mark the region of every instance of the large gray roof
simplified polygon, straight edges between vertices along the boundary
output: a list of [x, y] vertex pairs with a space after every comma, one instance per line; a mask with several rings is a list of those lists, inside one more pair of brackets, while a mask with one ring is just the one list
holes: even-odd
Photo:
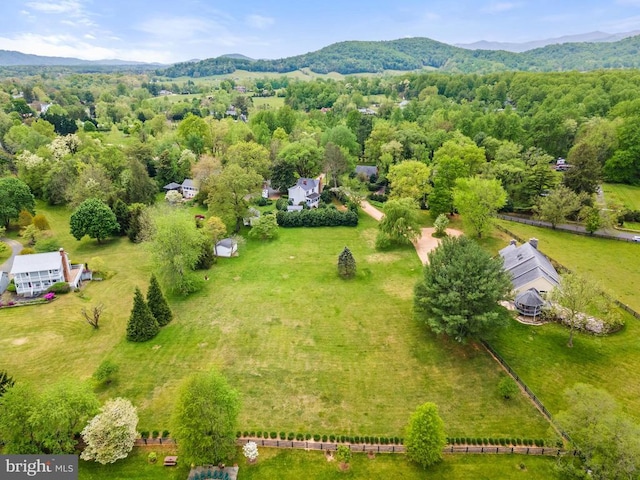
[[299, 178], [297, 181], [296, 186], [300, 186], [303, 190], [308, 191], [314, 189], [318, 184], [317, 180], [309, 178]]
[[182, 184], [182, 187], [187, 187], [196, 188], [196, 186], [194, 180], [190, 179], [185, 179]]
[[232, 248], [237, 242], [234, 240], [230, 238], [226, 238], [217, 242], [215, 246], [220, 247]]
[[378, 170], [377, 166], [360, 165], [356, 165], [355, 170], [356, 174], [363, 173], [368, 176], [374, 175], [378, 175]]
[[14, 259], [13, 265], [11, 270], [11, 274], [15, 274], [31, 272], [54, 270], [61, 268], [62, 262], [60, 252], [51, 252], [47, 253], [22, 255], [17, 255]]
[[552, 264], [538, 249], [533, 247], [530, 243], [525, 243], [518, 247], [512, 244], [500, 250], [500, 254], [504, 260], [504, 269], [511, 274], [513, 286], [516, 290], [529, 283], [539, 278], [544, 278], [552, 284], [559, 285], [559, 276]]

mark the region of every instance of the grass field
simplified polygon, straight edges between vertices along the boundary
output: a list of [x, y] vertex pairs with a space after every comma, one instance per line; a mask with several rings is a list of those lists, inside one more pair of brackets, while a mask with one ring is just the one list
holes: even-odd
[[278, 97], [274, 96], [270, 97], [260, 97], [254, 96], [256, 97], [252, 97], [253, 104], [255, 109], [266, 108], [276, 110], [283, 106], [284, 106], [284, 97]]
[[[265, 479], [294, 480], [305, 479], [329, 480], [336, 479], [368, 480], [378, 478], [417, 480], [427, 478], [431, 479], [508, 480], [552, 480], [561, 478], [555, 469], [555, 459], [551, 457], [534, 457], [499, 455], [446, 455], [442, 463], [425, 470], [407, 462], [403, 455], [381, 454], [370, 460], [365, 454], [354, 454], [347, 472], [340, 471], [336, 462], [328, 462], [322, 452], [308, 452], [297, 450], [284, 450], [260, 448], [258, 462], [249, 466], [240, 452], [235, 460], [240, 467], [238, 474], [239, 480]], [[80, 477], [84, 480], [185, 480], [190, 470], [185, 464], [175, 468], [162, 467], [161, 463], [149, 464], [146, 459], [148, 450], [138, 447], [128, 458], [111, 465], [102, 465], [80, 461]], [[160, 460], [169, 451], [155, 450]]]
[[[537, 327], [529, 327], [514, 322], [493, 341], [494, 346], [526, 382], [552, 412], [557, 412], [567, 406], [562, 396], [563, 391], [578, 382], [589, 383], [606, 390], [617, 399], [628, 413], [640, 420], [640, 322], [627, 314], [625, 327], [621, 332], [606, 337], [578, 334], [574, 341], [574, 349], [566, 347], [569, 332], [564, 328], [554, 324]], [[587, 237], [519, 224], [503, 222], [506, 227], [523, 238], [537, 237], [541, 251], [568, 267], [599, 282], [618, 298], [640, 312], [640, 299], [637, 294], [640, 283], [640, 246], [635, 244]]]
[[[100, 394], [102, 399], [124, 395], [140, 408], [140, 430], [167, 429], [176, 389], [182, 378], [194, 370], [219, 368], [242, 395], [241, 428], [315, 433], [401, 436], [409, 414], [421, 403], [434, 400], [439, 406], [450, 436], [515, 437], [546, 438], [548, 426], [524, 397], [503, 403], [496, 390], [503, 372], [477, 344], [460, 345], [431, 335], [412, 319], [412, 289], [422, 270], [415, 251], [409, 247], [385, 253], [375, 251], [376, 222], [364, 216], [358, 228], [286, 229], [275, 243], [247, 242], [238, 258], [222, 259], [211, 271], [204, 290], [186, 299], [171, 298], [176, 319], [153, 340], [142, 344], [127, 343], [124, 334], [136, 284], [145, 290], [151, 270], [150, 250], [119, 238], [100, 246], [88, 238], [78, 242], [68, 235], [68, 211], [61, 209], [43, 209], [63, 246], [69, 251], [73, 262], [90, 262], [99, 255], [113, 272], [113, 278], [89, 284], [80, 294], [70, 294], [44, 306], [0, 311], [0, 367], [21, 380], [41, 383], [54, 380], [51, 371], [83, 379], [89, 378], [101, 361], [109, 359], [120, 365], [119, 381]], [[346, 244], [351, 248], [358, 263], [358, 277], [352, 281], [340, 281], [335, 272], [336, 257]], [[106, 306], [101, 328], [95, 332], [81, 319], [80, 310], [98, 303]]]
[[603, 184], [602, 186], [605, 199], [608, 205], [623, 206], [633, 210], [640, 210], [640, 187], [621, 184]]

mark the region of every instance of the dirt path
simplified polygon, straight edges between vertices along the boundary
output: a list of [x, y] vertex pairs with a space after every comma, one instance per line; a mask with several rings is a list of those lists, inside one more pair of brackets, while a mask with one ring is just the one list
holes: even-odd
[[[428, 262], [428, 253], [439, 245], [440, 239], [433, 237], [434, 228], [423, 228], [421, 231], [421, 236], [416, 240], [413, 243], [417, 253], [422, 263], [425, 264]], [[378, 221], [383, 217], [383, 213], [366, 201], [362, 201], [361, 206], [363, 211]], [[449, 236], [459, 236], [463, 234], [461, 231], [453, 229], [447, 229], [446, 231]]]

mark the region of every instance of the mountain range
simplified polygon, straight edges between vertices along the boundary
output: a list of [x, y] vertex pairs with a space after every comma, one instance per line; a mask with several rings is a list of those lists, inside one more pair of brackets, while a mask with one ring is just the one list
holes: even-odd
[[492, 42], [484, 40], [472, 43], [464, 44], [455, 44], [459, 47], [471, 50], [503, 50], [513, 52], [523, 52], [544, 47], [548, 45], [571, 43], [581, 43], [588, 42], [592, 43], [609, 42], [614, 42], [640, 34], [640, 29], [635, 31], [613, 34], [597, 31], [581, 34], [564, 36], [552, 38], [519, 43], [509, 42]]
[[[90, 61], [73, 58], [36, 56], [13, 51], [0, 50], [0, 67], [51, 66], [61, 66], [77, 68], [101, 68], [103, 72], [108, 69], [137, 68], [144, 70], [154, 70], [159, 75], [170, 77], [188, 76], [197, 77], [232, 73], [237, 70], [284, 73], [305, 69], [318, 73], [336, 72], [347, 75], [357, 73], [378, 73], [389, 71], [435, 70], [464, 73], [484, 73], [509, 70], [514, 71], [555, 71], [572, 70], [583, 71], [599, 69], [628, 68], [640, 68], [640, 35], [635, 32], [613, 35], [602, 32], [593, 32], [583, 35], [544, 40], [522, 44], [481, 42], [460, 46], [455, 46], [420, 37], [385, 41], [348, 41], [335, 43], [316, 51], [286, 58], [255, 60], [237, 53], [196, 61], [189, 61], [167, 66], [117, 60]], [[532, 49], [528, 48], [543, 43], [547, 45]], [[567, 40], [581, 40], [568, 43], [559, 43]], [[513, 49], [526, 49], [525, 51], [507, 51]], [[482, 48], [469, 49], [473, 46]]]

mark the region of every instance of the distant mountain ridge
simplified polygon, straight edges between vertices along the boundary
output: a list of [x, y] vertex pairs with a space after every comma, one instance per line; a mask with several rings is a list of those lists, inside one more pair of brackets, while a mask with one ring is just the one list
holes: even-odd
[[550, 45], [569, 43], [581, 43], [588, 42], [592, 43], [607, 42], [614, 42], [640, 34], [640, 30], [635, 31], [613, 34], [597, 31], [575, 35], [570, 35], [545, 39], [526, 42], [493, 42], [483, 40], [466, 44], [454, 44], [458, 47], [470, 50], [501, 50], [520, 53]]
[[165, 70], [157, 70], [158, 74], [170, 77], [189, 76], [204, 76], [229, 74], [237, 70], [284, 73], [307, 68], [314, 72], [322, 74], [332, 72], [348, 75], [358, 73], [380, 73], [388, 70], [411, 71], [426, 69], [460, 73], [486, 73], [500, 71], [564, 71], [569, 70], [586, 71], [600, 69], [640, 68], [640, 35], [613, 42], [554, 44], [520, 53], [497, 50], [469, 50], [424, 38], [407, 38], [389, 41], [349, 41], [332, 44], [317, 51], [301, 55], [273, 60], [248, 60], [243, 58], [225, 57], [212, 58], [193, 63], [186, 62], [175, 64]]
[[116, 59], [108, 59], [93, 61], [69, 57], [61, 57], [43, 56], [23, 53], [16, 51], [0, 50], [0, 66], [25, 66], [29, 65], [50, 66], [80, 66], [99, 65], [110, 66], [133, 65], [145, 65], [145, 62], [128, 61]]

